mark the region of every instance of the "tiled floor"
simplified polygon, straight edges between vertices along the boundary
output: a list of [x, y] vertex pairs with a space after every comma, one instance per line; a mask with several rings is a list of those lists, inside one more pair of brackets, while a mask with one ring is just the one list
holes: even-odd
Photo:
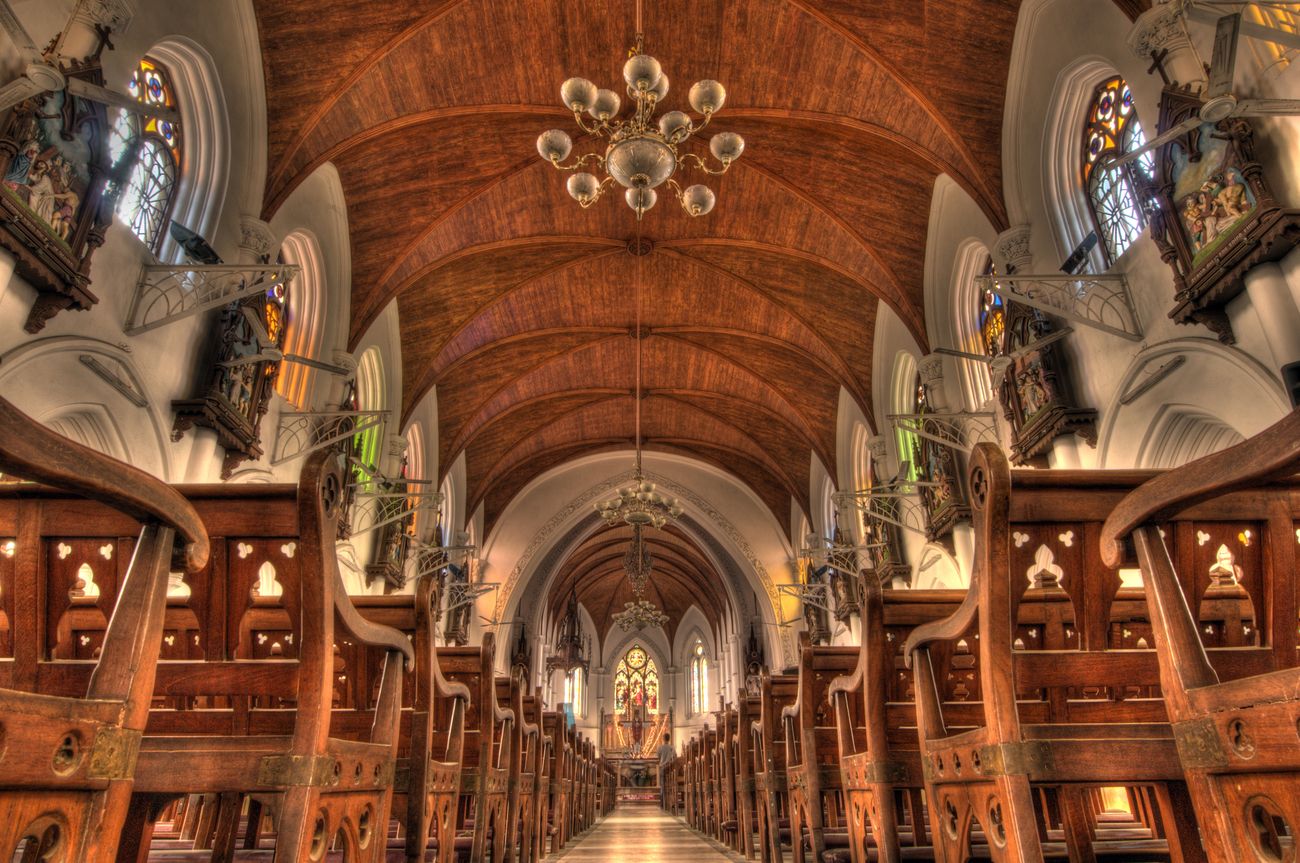
[[731, 863], [732, 859], [654, 804], [624, 803], [577, 842], [568, 846], [558, 855], [547, 860], [568, 863], [677, 863], [684, 861], [691, 863]]

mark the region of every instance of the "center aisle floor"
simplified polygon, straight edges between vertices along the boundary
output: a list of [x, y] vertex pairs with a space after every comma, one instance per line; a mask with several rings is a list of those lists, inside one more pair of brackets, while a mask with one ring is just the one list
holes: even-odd
[[549, 857], [547, 861], [562, 861], [568, 863], [676, 863], [683, 860], [692, 863], [732, 863], [732, 859], [719, 851], [706, 840], [652, 803], [622, 803], [606, 818], [577, 842], [563, 849], [559, 855]]

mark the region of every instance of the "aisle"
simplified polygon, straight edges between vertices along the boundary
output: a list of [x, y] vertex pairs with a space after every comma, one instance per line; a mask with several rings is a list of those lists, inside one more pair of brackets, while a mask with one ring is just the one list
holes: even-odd
[[624, 803], [579, 841], [564, 848], [560, 854], [549, 858], [547, 862], [558, 861], [565, 863], [674, 863], [679, 860], [694, 863], [731, 863], [731, 859], [706, 840], [660, 809], [657, 804]]

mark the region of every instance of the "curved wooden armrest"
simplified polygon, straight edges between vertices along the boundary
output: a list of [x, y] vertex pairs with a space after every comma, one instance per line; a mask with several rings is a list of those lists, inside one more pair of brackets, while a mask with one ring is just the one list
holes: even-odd
[[539, 736], [539, 726], [535, 723], [524, 722], [522, 725], [522, 734], [526, 737], [535, 737]]
[[467, 685], [458, 681], [448, 681], [442, 673], [440, 663], [434, 662], [432, 668], [436, 689], [443, 697], [461, 700], [468, 704], [473, 696]]
[[1102, 560], [1108, 567], [1117, 568], [1123, 561], [1123, 540], [1140, 525], [1164, 521], [1195, 504], [1270, 480], [1291, 475], [1300, 469], [1300, 409], [1295, 409], [1274, 425], [1238, 444], [1159, 475], [1144, 483], [1121, 500], [1103, 524], [1101, 539]]
[[184, 540], [186, 546], [173, 564], [194, 573], [206, 565], [210, 551], [208, 534], [198, 514], [184, 497], [165, 483], [141, 470], [72, 441], [30, 418], [4, 399], [0, 397], [0, 471], [67, 491], [104, 503], [145, 523], [159, 523], [173, 528]]
[[783, 707], [781, 713], [782, 719], [798, 719], [800, 712], [802, 691], [800, 695], [796, 697], [796, 701], [792, 704]]
[[509, 723], [513, 726], [516, 720], [515, 714], [513, 708], [502, 708], [496, 704], [494, 699], [494, 721], [501, 723]]
[[849, 675], [842, 675], [834, 678], [828, 686], [827, 695], [827, 702], [832, 702], [835, 696], [842, 693], [848, 695], [860, 689], [863, 684], [865, 673], [865, 665], [861, 656], [855, 670]]
[[401, 653], [404, 657], [405, 666], [408, 671], [414, 668], [415, 660], [414, 648], [406, 635], [397, 629], [370, 621], [361, 615], [348, 597], [337, 567], [333, 567], [336, 581], [335, 598], [335, 610], [346, 629], [356, 638], [367, 645], [385, 648], [391, 652]]
[[905, 641], [903, 652], [905, 663], [908, 668], [912, 667], [913, 653], [934, 641], [950, 641], [961, 637], [970, 627], [978, 615], [980, 592], [979, 585], [980, 571], [977, 567], [972, 574], [971, 582], [967, 593], [959, 607], [948, 618], [919, 625], [911, 633]]

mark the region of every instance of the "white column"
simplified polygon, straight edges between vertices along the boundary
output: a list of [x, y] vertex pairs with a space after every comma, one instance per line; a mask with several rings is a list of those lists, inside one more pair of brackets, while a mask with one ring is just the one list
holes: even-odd
[[918, 371], [922, 382], [926, 387], [930, 406], [937, 411], [944, 411], [948, 409], [949, 401], [945, 387], [944, 363], [945, 359], [944, 355], [931, 353], [921, 358], [918, 364]]
[[1300, 360], [1300, 313], [1281, 268], [1277, 263], [1263, 263], [1254, 267], [1246, 273], [1244, 281], [1250, 303], [1257, 313], [1265, 339], [1273, 356], [1276, 368]]
[[1077, 469], [1083, 467], [1079, 449], [1079, 437], [1074, 434], [1066, 434], [1057, 437], [1053, 442], [1052, 448], [1047, 453], [1048, 467], [1054, 469]]
[[14, 257], [6, 251], [0, 250], [0, 303], [3, 303], [14, 277], [15, 263]]
[[1017, 225], [999, 234], [994, 243], [993, 257], [1000, 273], [1030, 273], [1032, 269], [1032, 257], [1030, 243], [1030, 225]]
[[192, 483], [213, 482], [218, 478], [222, 459], [218, 453], [218, 442], [216, 432], [208, 428], [195, 427], [192, 431], [194, 439], [189, 452], [189, 457], [185, 471], [185, 481]]

